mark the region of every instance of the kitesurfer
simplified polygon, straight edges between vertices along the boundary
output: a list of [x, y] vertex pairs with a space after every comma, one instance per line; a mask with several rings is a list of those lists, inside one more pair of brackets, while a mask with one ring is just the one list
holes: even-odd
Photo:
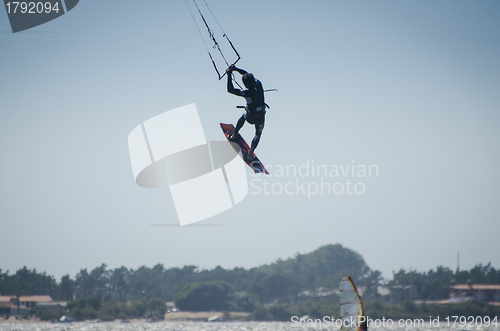
[[[243, 114], [238, 121], [234, 133], [229, 138], [232, 140], [237, 140], [238, 133], [246, 121], [247, 122], [255, 126], [255, 135], [251, 143], [251, 148], [248, 154], [249, 159], [254, 159], [254, 152], [260, 140], [265, 123], [266, 105], [264, 99], [264, 91], [261, 82], [255, 78], [252, 74], [244, 70], [231, 65], [226, 71], [227, 77], [227, 91], [232, 94], [243, 97], [245, 98], [247, 103]], [[235, 71], [242, 75], [242, 80], [246, 89], [242, 90], [235, 88], [232, 81], [232, 72]]]

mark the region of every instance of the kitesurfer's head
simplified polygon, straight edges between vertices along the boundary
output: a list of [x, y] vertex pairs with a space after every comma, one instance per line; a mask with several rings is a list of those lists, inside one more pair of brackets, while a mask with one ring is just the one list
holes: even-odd
[[247, 73], [243, 75], [242, 80], [246, 88], [252, 88], [254, 87], [256, 83], [253, 74], [249, 73]]

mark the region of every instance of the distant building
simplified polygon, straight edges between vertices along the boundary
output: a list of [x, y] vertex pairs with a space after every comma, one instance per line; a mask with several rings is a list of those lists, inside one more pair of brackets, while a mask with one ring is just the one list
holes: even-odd
[[31, 309], [37, 307], [38, 304], [48, 303], [53, 301], [51, 297], [47, 295], [34, 295], [32, 296], [21, 296], [20, 295], [19, 300], [22, 304]]
[[474, 284], [468, 283], [466, 284], [453, 284], [449, 287], [450, 291], [450, 296], [449, 303], [457, 303], [471, 300], [479, 302], [488, 303], [498, 305], [500, 305], [500, 284]]
[[19, 297], [10, 295], [0, 295], [0, 306], [9, 307], [11, 311], [11, 315], [25, 315], [30, 314], [31, 310], [39, 305], [47, 304], [53, 301], [50, 296], [46, 295], [20, 296]]

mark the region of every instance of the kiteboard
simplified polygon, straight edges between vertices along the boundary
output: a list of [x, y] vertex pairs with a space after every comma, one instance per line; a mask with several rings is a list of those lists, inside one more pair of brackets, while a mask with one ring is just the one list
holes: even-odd
[[[248, 158], [248, 154], [250, 150], [249, 146], [243, 138], [239, 133], [238, 136], [235, 140], [228, 138], [233, 134], [234, 130], [234, 126], [232, 124], [228, 124], [220, 123], [223, 133], [230, 143], [237, 145], [239, 150], [236, 152], [242, 151], [240, 155], [248, 166], [253, 169], [255, 173], [259, 173], [270, 174], [265, 167], [259, 159], [255, 154], [253, 154], [254, 158], [250, 160]], [[235, 147], [233, 144], [233, 148]]]

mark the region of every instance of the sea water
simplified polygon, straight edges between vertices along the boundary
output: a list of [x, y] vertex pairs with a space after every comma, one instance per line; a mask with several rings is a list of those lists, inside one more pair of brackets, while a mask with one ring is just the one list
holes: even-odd
[[[147, 330], [156, 331], [160, 330], [169, 331], [302, 331], [311, 330], [336, 331], [340, 329], [330, 327], [326, 328], [319, 325], [315, 327], [309, 326], [293, 326], [291, 322], [188, 322], [158, 322], [154, 323], [140, 322], [123, 323], [115, 322], [103, 322], [99, 323], [83, 322], [75, 322], [71, 323], [0, 323], [0, 331], [140, 331]], [[460, 325], [448, 326], [442, 324], [439, 326], [432, 326], [428, 323], [423, 326], [400, 327], [396, 326], [390, 327], [371, 327], [368, 329], [372, 331], [381, 330], [408, 331], [434, 331], [457, 330], [498, 331], [500, 331], [500, 326], [461, 327]]]

